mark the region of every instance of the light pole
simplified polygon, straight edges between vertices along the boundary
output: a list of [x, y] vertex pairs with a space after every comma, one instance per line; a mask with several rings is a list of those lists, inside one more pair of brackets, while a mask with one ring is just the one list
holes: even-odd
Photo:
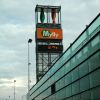
[[10, 96], [9, 95], [9, 100], [10, 100]]
[[25, 100], [23, 99], [27, 100], [25, 99], [26, 97], [26, 95], [22, 95], [22, 100]]
[[24, 96], [23, 94], [22, 99], [23, 100]]
[[29, 92], [30, 88], [30, 63], [31, 65], [30, 60], [30, 55], [29, 50], [30, 52], [29, 47], [29, 43], [33, 42], [32, 41], [32, 39], [29, 39], [28, 42], [28, 100], [30, 100], [30, 96]]
[[15, 84], [16, 80], [14, 80], [14, 100], [15, 100]]
[[23, 96], [22, 95], [22, 100], [23, 100]]

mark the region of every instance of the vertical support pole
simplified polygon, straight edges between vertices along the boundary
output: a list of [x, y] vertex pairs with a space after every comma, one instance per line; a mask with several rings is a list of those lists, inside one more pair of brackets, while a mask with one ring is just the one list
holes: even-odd
[[29, 51], [30, 53], [29, 47], [29, 43], [33, 42], [32, 41], [32, 39], [29, 39], [28, 42], [28, 100], [30, 100], [30, 94], [29, 89], [30, 91], [30, 63], [31, 65], [30, 60], [30, 56]]
[[14, 100], [15, 100], [15, 84], [16, 80], [14, 80]]
[[35, 24], [37, 24], [37, 12], [35, 12]]
[[49, 53], [47, 53], [47, 61], [48, 59], [47, 66], [48, 68], [47, 69], [49, 70]]
[[14, 83], [14, 100], [15, 100], [15, 81]]
[[28, 100], [30, 100], [30, 95], [29, 91], [30, 89], [30, 69], [29, 66], [30, 68], [30, 64], [29, 60], [30, 62], [29, 55], [30, 57], [29, 52], [29, 41], [28, 43]]
[[61, 9], [60, 11], [60, 25], [61, 23]]
[[37, 54], [36, 52], [36, 82], [38, 80], [37, 77], [38, 77], [37, 74], [37, 69], [38, 65], [37, 60], [38, 62]]
[[30, 67], [30, 61], [29, 63], [30, 60], [29, 55], [30, 57], [29, 52], [29, 42], [28, 45], [28, 91], [29, 93], [30, 85], [30, 76], [29, 78], [30, 74], [30, 70], [29, 65]]
[[58, 24], [60, 24], [59, 19], [59, 11], [58, 14]]
[[38, 83], [39, 79], [38, 76], [39, 78], [39, 68], [38, 70], [39, 64], [39, 52], [38, 54], [36, 50], [36, 78]]
[[38, 12], [36, 12], [37, 24], [38, 22]]
[[48, 70], [50, 68], [51, 64], [51, 55], [52, 54], [48, 53]]
[[42, 74], [44, 70], [44, 69], [43, 66], [44, 68], [43, 63], [43, 52], [42, 54]]
[[48, 21], [50, 24], [50, 14], [48, 10]]
[[47, 24], [48, 22], [48, 8], [46, 14], [47, 12]]

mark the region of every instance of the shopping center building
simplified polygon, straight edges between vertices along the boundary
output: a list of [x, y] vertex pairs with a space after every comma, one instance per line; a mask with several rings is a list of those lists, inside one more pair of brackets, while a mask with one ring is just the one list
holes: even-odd
[[33, 100], [100, 100], [100, 14], [98, 14], [96, 18], [91, 22], [77, 38], [67, 49], [58, 59], [45, 74], [30, 90], [30, 99]]

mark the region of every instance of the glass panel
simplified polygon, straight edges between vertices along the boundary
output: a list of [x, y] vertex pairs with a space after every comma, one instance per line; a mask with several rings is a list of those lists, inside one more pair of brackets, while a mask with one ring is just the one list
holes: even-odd
[[83, 49], [83, 54], [87, 53], [88, 49], [88, 46], [85, 46]]
[[[55, 99], [56, 97], [55, 93], [54, 96], [53, 94], [49, 100], [57, 100]], [[48, 100], [48, 99], [47, 98], [47, 100]]]
[[66, 100], [73, 100], [73, 97], [71, 97], [67, 99], [63, 99]]
[[65, 66], [64, 66], [59, 70], [60, 72], [60, 73], [61, 78], [64, 74], [65, 76]]
[[64, 76], [61, 80], [60, 78], [60, 88], [63, 88], [65, 85], [65, 77]]
[[82, 51], [80, 51], [76, 56], [77, 60], [78, 59], [82, 56]]
[[78, 95], [73, 96], [73, 100], [82, 100], [80, 98], [80, 94]]
[[57, 71], [54, 76], [55, 76], [55, 78], [57, 81], [60, 77], [60, 71]]
[[56, 84], [56, 90], [58, 90], [64, 87], [65, 85], [65, 77], [63, 77], [63, 78], [59, 80]]
[[86, 91], [82, 93], [81, 96], [81, 100], [91, 100], [91, 95], [90, 91]]
[[89, 76], [87, 76], [83, 78], [80, 80], [80, 91], [82, 91], [86, 90], [90, 88], [90, 83]]
[[76, 68], [72, 71], [72, 81], [74, 81], [78, 79], [79, 77], [79, 68], [78, 67]]
[[67, 59], [67, 58], [70, 54], [70, 49], [66, 50], [68, 51], [63, 55], [63, 60]]
[[46, 83], [48, 88], [50, 85], [50, 80], [46, 80], [48, 81]]
[[72, 86], [70, 84], [67, 88], [66, 86], [66, 97], [68, 97], [72, 95]]
[[89, 28], [89, 36], [100, 24], [100, 17], [98, 17], [95, 21]]
[[56, 84], [56, 90], [57, 92], [60, 88], [60, 82], [59, 80]]
[[75, 57], [73, 57], [71, 61], [72, 64], [76, 63], [75, 62]]
[[79, 76], [81, 77], [85, 75], [89, 72], [89, 68], [88, 61], [86, 61], [80, 65], [79, 68]]
[[91, 71], [99, 67], [100, 67], [100, 52], [97, 53], [90, 58], [89, 63], [89, 71]]
[[96, 86], [100, 85], [100, 69], [98, 69], [98, 70], [90, 74], [90, 84], [91, 88]]
[[61, 100], [65, 98], [66, 96], [66, 89], [65, 88], [61, 90], [56, 93], [56, 100]]
[[92, 89], [91, 94], [91, 100], [100, 100], [100, 85], [99, 87]]
[[70, 61], [68, 63], [64, 65], [65, 67], [65, 73], [67, 73], [71, 70]]
[[50, 85], [54, 83], [54, 78], [56, 77], [51, 77], [49, 83], [50, 81]]
[[99, 35], [93, 39], [91, 43], [92, 47], [93, 47], [99, 43], [100, 42]]
[[51, 75], [55, 73], [54, 72], [56, 71], [56, 66], [54, 66], [50, 69]]
[[87, 36], [86, 32], [82, 34], [78, 40], [74, 43], [72, 47], [72, 51], [73, 51], [85, 40]]
[[79, 82], [78, 80], [77, 82], [73, 83], [72, 86], [72, 94], [76, 94], [79, 93], [79, 87], [80, 89]]
[[45, 94], [46, 94], [45, 98], [46, 97], [50, 95], [51, 95], [51, 88], [49, 88], [45, 91], [44, 95]]
[[60, 59], [59, 61], [60, 63], [59, 64], [60, 66], [64, 64], [69, 58], [70, 53], [70, 49], [68, 49], [65, 53]]
[[72, 81], [72, 73], [70, 73], [66, 75], [65, 78], [65, 85], [67, 85], [71, 83]]
[[56, 72], [55, 75], [54, 75], [56, 80], [57, 80], [63, 76], [64, 74], [65, 76], [65, 66], [64, 66]]

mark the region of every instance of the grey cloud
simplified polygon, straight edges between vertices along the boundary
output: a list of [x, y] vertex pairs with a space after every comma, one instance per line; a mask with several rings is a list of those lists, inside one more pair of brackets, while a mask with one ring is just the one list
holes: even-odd
[[1, 81], [0, 79], [0, 84], [7, 84], [14, 83], [10, 80], [3, 80]]
[[17, 0], [10, 0], [10, 4], [8, 0], [1, 0], [0, 3], [0, 10], [1, 14], [0, 19], [2, 18], [1, 23], [15, 23], [13, 24], [20, 23], [25, 23], [23, 24], [28, 23], [32, 23], [33, 20], [34, 22], [33, 17], [34, 16], [33, 9], [33, 5], [32, 1], [25, 0], [27, 1], [22, 0], [18, 1], [20, 0], [15, 1]]

